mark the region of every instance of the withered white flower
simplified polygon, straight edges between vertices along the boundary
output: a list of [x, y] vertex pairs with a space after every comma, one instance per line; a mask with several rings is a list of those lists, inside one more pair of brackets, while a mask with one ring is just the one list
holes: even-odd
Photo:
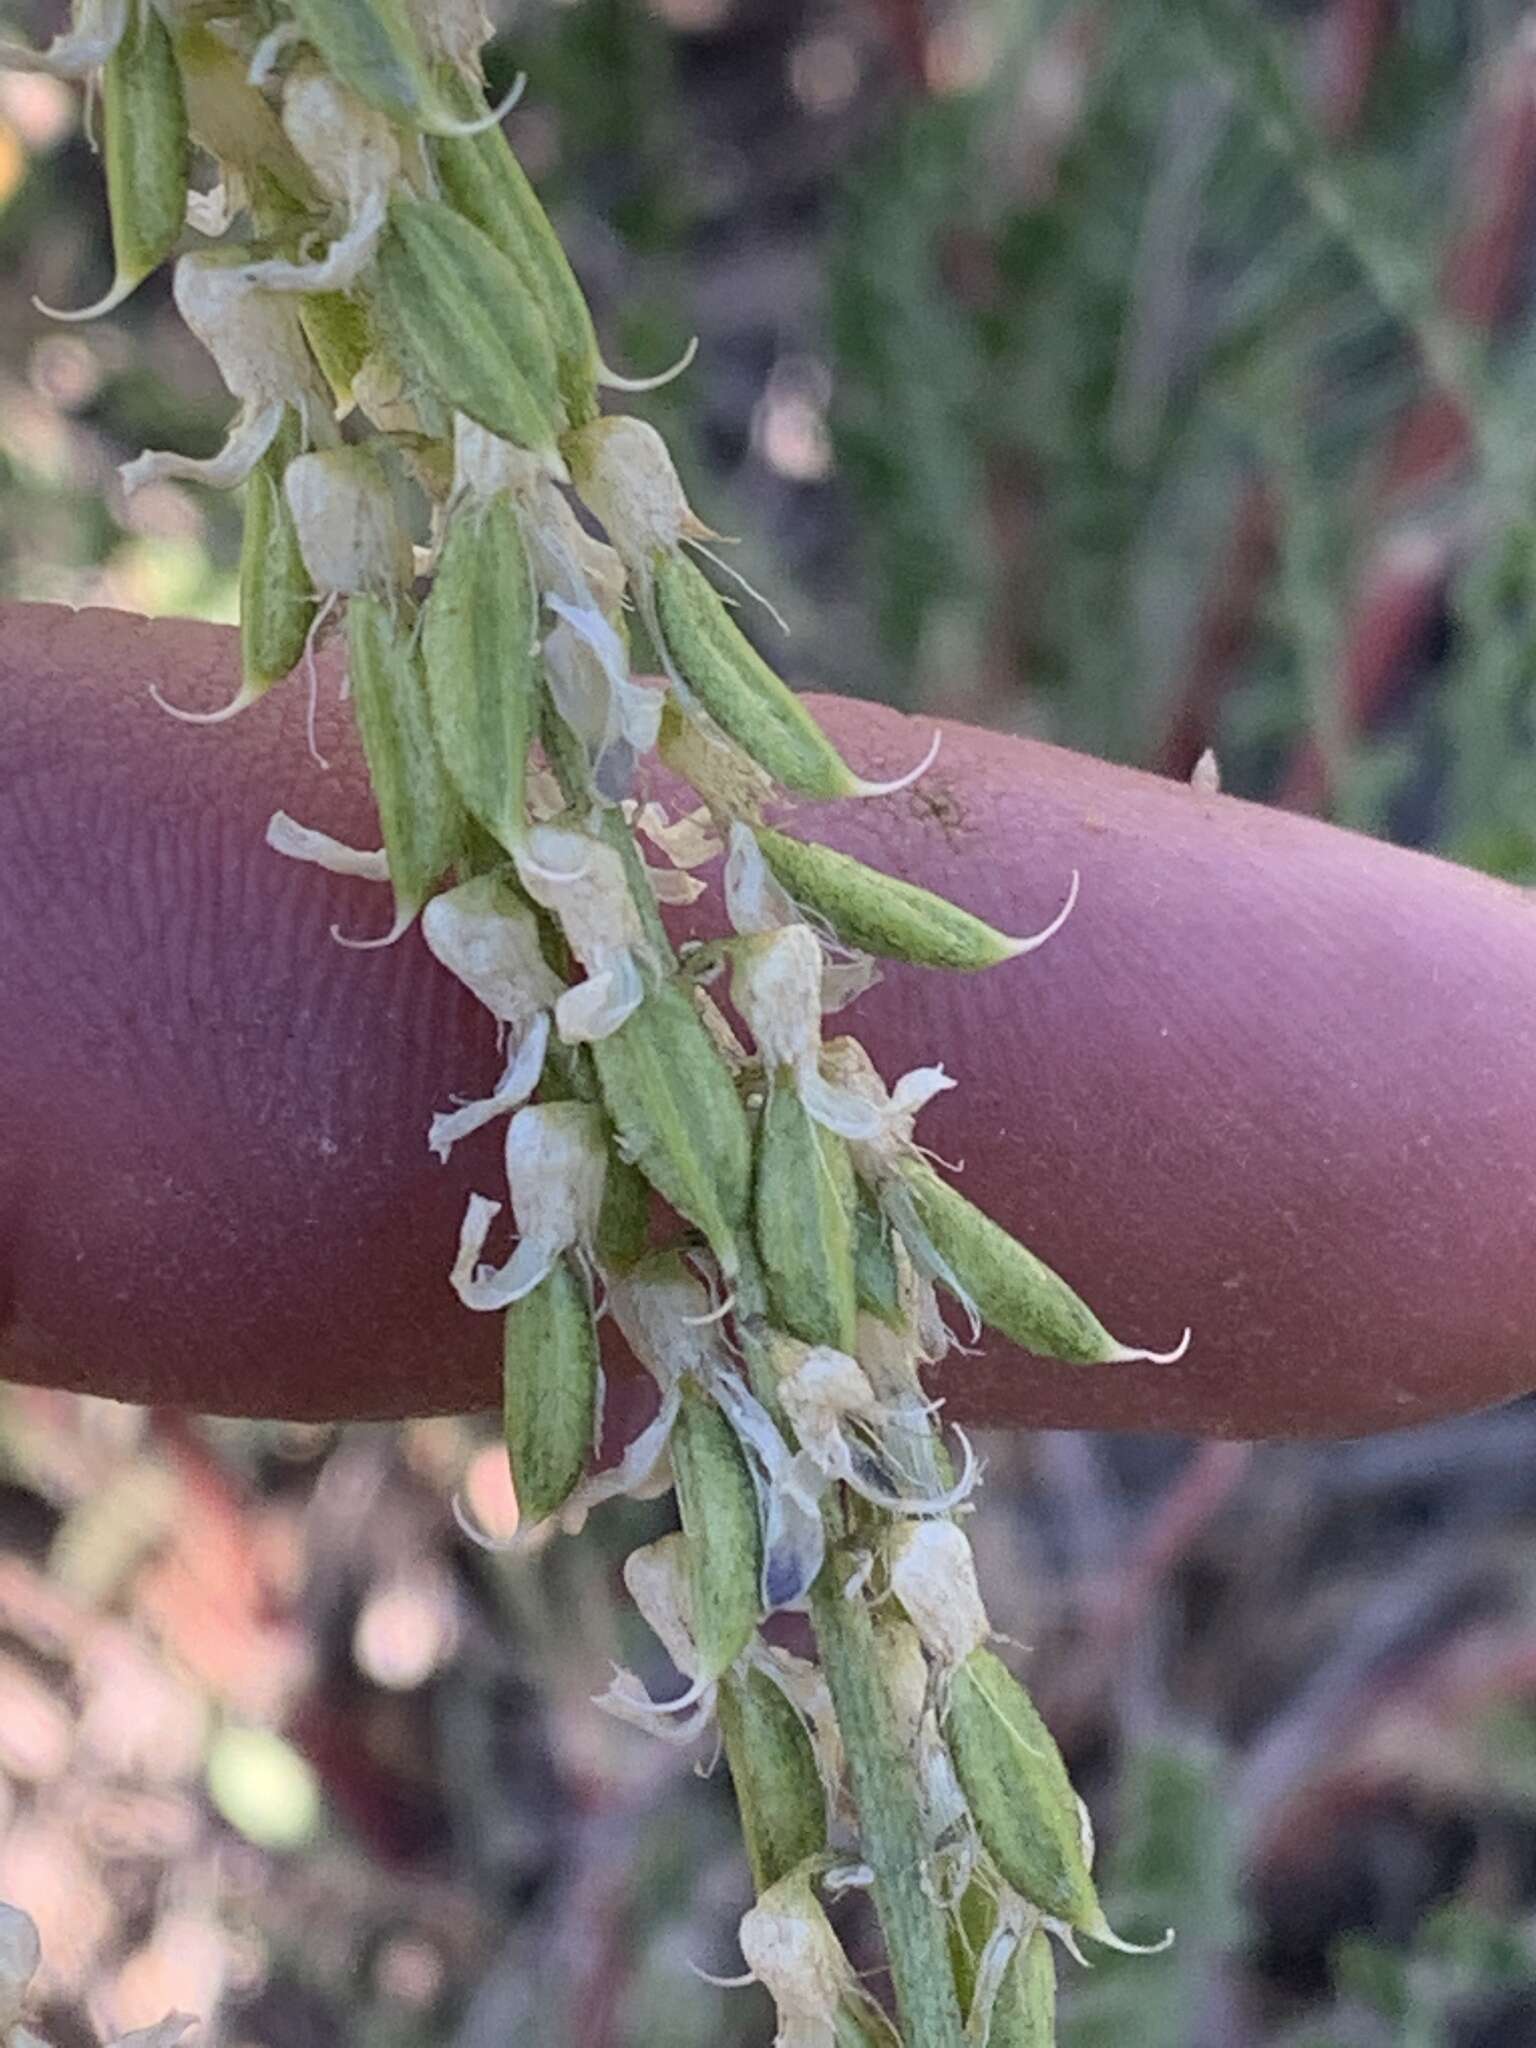
[[578, 452], [572, 457], [582, 497], [602, 524], [642, 597], [649, 591], [653, 558], [659, 553], [673, 553], [684, 540], [705, 541], [719, 537], [693, 513], [664, 440], [652, 426], [631, 416], [599, 419], [572, 437]]
[[123, 489], [129, 494], [151, 481], [174, 479], [201, 482], [214, 489], [230, 489], [243, 482], [275, 438], [287, 404], [300, 413], [308, 443], [335, 438], [329, 395], [322, 387], [304, 336], [296, 300], [255, 289], [245, 276], [241, 251], [224, 250], [184, 255], [173, 272], [173, 296], [179, 313], [213, 359], [238, 408], [221, 451], [202, 461], [167, 451], [148, 451], [120, 468]]
[[890, 1142], [892, 1130], [934, 1094], [953, 1085], [940, 1068], [921, 1069], [903, 1077], [892, 1094], [849, 1084], [835, 1070], [829, 1075], [821, 1056], [822, 956], [819, 940], [808, 925], [799, 922], [742, 939], [733, 950], [732, 1000], [753, 1033], [770, 1086], [786, 1073], [810, 1116], [853, 1143], [882, 1146]]
[[383, 849], [361, 849], [352, 847], [324, 832], [301, 824], [281, 810], [269, 819], [265, 835], [266, 846], [287, 858], [320, 867], [324, 871], [355, 879], [386, 883], [390, 880], [387, 855]]
[[616, 1665], [606, 1692], [595, 1697], [595, 1704], [619, 1719], [677, 1745], [689, 1744], [705, 1731], [714, 1717], [718, 1678], [701, 1670], [694, 1639], [686, 1539], [677, 1532], [631, 1553], [623, 1568], [624, 1583], [640, 1613], [662, 1644], [675, 1667], [690, 1682], [684, 1694], [668, 1702], [653, 1702], [636, 1674]]
[[[41, 1947], [36, 1925], [24, 1911], [7, 1903], [0, 1903], [0, 2048], [49, 2048], [47, 2044], [20, 2021], [31, 1983], [41, 1962]], [[158, 2023], [117, 2037], [105, 2048], [174, 2048], [194, 2022], [193, 2016], [172, 2013]]]
[[777, 2024], [773, 2048], [836, 2048], [842, 2016], [856, 2021], [857, 2037], [871, 2045], [896, 2043], [896, 2034], [862, 1986], [835, 1935], [804, 1871], [793, 1872], [765, 1891], [739, 1925], [738, 1940], [752, 1979], [766, 1987], [775, 2004]]
[[943, 1518], [898, 1523], [887, 1538], [886, 1551], [890, 1590], [911, 1621], [923, 1645], [942, 1673], [959, 1667], [973, 1651], [990, 1641], [991, 1631], [979, 1591], [970, 1544], [957, 1524]]
[[519, 879], [530, 897], [557, 918], [573, 953], [587, 972], [587, 979], [562, 993], [554, 1008], [555, 1027], [562, 1041], [575, 1044], [602, 1038], [617, 1030], [644, 1000], [647, 972], [655, 969], [620, 854], [604, 842], [568, 826], [532, 825], [515, 857]]
[[877, 1506], [902, 1514], [943, 1515], [957, 1505], [974, 1489], [979, 1470], [969, 1441], [957, 1430], [964, 1452], [963, 1470], [955, 1485], [931, 1496], [903, 1494], [899, 1481], [898, 1434], [926, 1419], [926, 1409], [894, 1408], [878, 1399], [867, 1376], [853, 1357], [829, 1347], [804, 1347], [798, 1363], [779, 1379], [779, 1397], [806, 1455], [827, 1481], [839, 1481]]
[[606, 1303], [633, 1354], [655, 1381], [663, 1399], [655, 1417], [631, 1442], [616, 1466], [585, 1479], [563, 1509], [563, 1526], [569, 1531], [579, 1531], [592, 1509], [613, 1497], [643, 1497], [670, 1484], [670, 1478], [659, 1484], [673, 1427], [681, 1406], [681, 1381], [687, 1371], [705, 1380], [720, 1356], [718, 1330], [709, 1317], [709, 1300], [703, 1288], [675, 1255], [663, 1254], [645, 1260], [628, 1272], [611, 1277]]
[[708, 1382], [723, 1413], [737, 1434], [758, 1491], [763, 1520], [762, 1604], [766, 1613], [795, 1608], [803, 1602], [820, 1571], [825, 1554], [825, 1532], [819, 1505], [828, 1480], [812, 1456], [803, 1449], [792, 1453], [771, 1416], [734, 1370], [722, 1365]]
[[[734, 931], [741, 936], [762, 935], [809, 921], [773, 874], [752, 828], [739, 818], [731, 824], [723, 880], [727, 915]], [[842, 944], [829, 933], [817, 931], [822, 950], [820, 1005], [823, 1015], [841, 1010], [881, 979], [881, 971], [874, 957]]]
[[543, 957], [536, 918], [506, 884], [491, 876], [480, 876], [432, 898], [422, 912], [421, 933], [434, 956], [468, 988], [503, 1028], [507, 1043], [506, 1066], [491, 1095], [433, 1117], [429, 1132], [429, 1148], [446, 1161], [454, 1144], [488, 1122], [519, 1107], [530, 1097], [542, 1074], [553, 1010], [565, 987]]
[[489, 1230], [503, 1204], [476, 1194], [469, 1198], [461, 1228], [458, 1253], [449, 1278], [466, 1307], [486, 1311], [506, 1308], [532, 1291], [567, 1250], [591, 1260], [607, 1171], [607, 1139], [600, 1111], [586, 1103], [567, 1101], [524, 1107], [511, 1118], [505, 1144], [505, 1170], [514, 1216], [521, 1234], [511, 1258], [500, 1269], [477, 1265]]
[[377, 455], [369, 446], [327, 448], [295, 457], [284, 472], [283, 491], [294, 521], [300, 552], [317, 592], [332, 594], [387, 596], [409, 585], [414, 565], [410, 539], [402, 523], [391, 483]]
[[370, 262], [386, 220], [390, 194], [401, 177], [400, 145], [394, 125], [351, 93], [317, 63], [302, 63], [289, 73], [284, 86], [281, 124], [324, 197], [342, 212], [346, 226], [320, 257], [307, 261], [267, 260], [248, 265], [244, 274], [250, 285], [277, 292], [323, 292], [348, 290]]

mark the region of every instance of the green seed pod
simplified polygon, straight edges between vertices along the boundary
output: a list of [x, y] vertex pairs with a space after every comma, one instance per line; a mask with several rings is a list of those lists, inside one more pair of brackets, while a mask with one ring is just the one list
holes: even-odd
[[510, 497], [500, 495], [488, 501], [465, 500], [451, 514], [432, 589], [423, 614], [422, 651], [434, 729], [445, 765], [468, 810], [511, 852], [521, 844], [526, 827], [525, 784], [528, 749], [539, 722], [539, 689], [536, 663], [537, 597], [517, 518]]
[[299, 307], [300, 322], [311, 351], [334, 396], [338, 408], [344, 411], [352, 404], [352, 384], [370, 352], [372, 341], [367, 310], [361, 300], [341, 291], [302, 295]]
[[754, 1197], [754, 1229], [776, 1321], [801, 1342], [851, 1353], [855, 1347], [856, 1306], [853, 1243], [854, 1179], [845, 1143], [810, 1119], [786, 1072], [771, 1087], [758, 1124]]
[[[553, 226], [499, 124], [474, 134], [439, 138], [430, 149], [443, 197], [489, 238], [516, 269], [529, 296], [543, 312], [556, 355], [559, 392], [571, 427], [580, 427], [598, 415], [597, 380], [601, 360], [590, 311]], [[483, 98], [455, 71], [443, 80], [444, 97], [464, 118], [475, 119], [485, 112]]]
[[249, 61], [212, 32], [205, 22], [183, 18], [175, 24], [173, 39], [186, 101], [191, 140], [227, 169], [239, 172], [250, 193], [258, 236], [266, 240], [276, 225], [273, 215], [296, 223], [322, 206], [323, 199], [283, 128], [278, 113], [249, 78]]
[[1013, 939], [935, 894], [878, 871], [845, 854], [760, 827], [757, 841], [774, 876], [798, 903], [822, 916], [840, 938], [864, 951], [929, 967], [975, 970], [997, 965], [1028, 949], [1035, 941]]
[[761, 1893], [827, 1846], [826, 1799], [810, 1738], [800, 1715], [777, 1684], [762, 1671], [751, 1667], [744, 1675], [728, 1674], [720, 1682], [717, 1711], [733, 1780], [755, 1891]]
[[658, 552], [652, 567], [657, 620], [668, 657], [687, 688], [729, 736], [781, 784], [806, 795], [828, 799], [856, 795], [862, 787], [799, 700], [754, 649], [731, 618], [718, 592], [691, 560], [676, 550]]
[[734, 1431], [712, 1399], [691, 1379], [683, 1380], [681, 1407], [671, 1436], [671, 1457], [682, 1529], [687, 1540], [693, 1633], [700, 1676], [716, 1679], [736, 1661], [751, 1639], [759, 1619], [762, 1546], [757, 1492]]
[[464, 813], [441, 762], [433, 733], [420, 661], [407, 620], [396, 621], [385, 601], [356, 595], [348, 602], [347, 621], [349, 671], [370, 778], [378, 807], [397, 909], [390, 940], [405, 930], [460, 851], [464, 837]]
[[610, 1155], [595, 1247], [604, 1271], [623, 1273], [637, 1264], [647, 1253], [651, 1193], [642, 1173], [615, 1153]]
[[564, 424], [554, 349], [543, 314], [510, 261], [479, 228], [442, 201], [396, 197], [376, 258], [377, 310], [383, 328], [408, 371], [444, 403], [504, 439], [533, 451], [551, 450]]
[[274, 440], [246, 483], [239, 583], [239, 610], [244, 696], [247, 702], [289, 674], [301, 658], [317, 606], [312, 579], [302, 557], [293, 516], [283, 488], [283, 472], [302, 449], [302, 431], [298, 416], [289, 408]]
[[660, 985], [616, 1031], [590, 1045], [605, 1103], [626, 1152], [669, 1204], [704, 1233], [728, 1279], [738, 1270], [736, 1239], [746, 1220], [750, 1199], [751, 1143], [746, 1117], [729, 1073], [688, 995], [671, 982]]
[[573, 1492], [593, 1451], [600, 1363], [587, 1279], [563, 1256], [535, 1288], [505, 1311], [503, 1402], [505, 1436], [512, 1479], [523, 1519], [536, 1523], [556, 1512]]
[[57, 317], [79, 320], [103, 314], [117, 306], [171, 253], [185, 226], [190, 147], [186, 100], [171, 36], [150, 0], [132, 0], [124, 32], [102, 72], [103, 153], [114, 256], [114, 283], [105, 297], [92, 306]]
[[905, 1328], [901, 1294], [901, 1279], [892, 1231], [870, 1191], [859, 1183], [854, 1214], [854, 1274], [858, 1309], [875, 1316], [895, 1331]]
[[1056, 2041], [1056, 1971], [1051, 1942], [1044, 1928], [1037, 1925], [1021, 1943], [1000, 1986], [987, 2037], [987, 2048], [1053, 2048]]
[[[1169, 1355], [1133, 1350], [1119, 1343], [1071, 1288], [1054, 1271], [943, 1180], [926, 1163], [912, 1157], [901, 1162], [900, 1174], [922, 1232], [943, 1263], [936, 1276], [947, 1287], [954, 1281], [982, 1321], [1037, 1356], [1077, 1364], [1161, 1361]], [[909, 1246], [919, 1263], [923, 1262], [923, 1247]]]
[[1057, 1746], [1022, 1686], [990, 1651], [977, 1648], [951, 1677], [944, 1732], [954, 1766], [982, 1841], [1007, 1884], [1043, 1913], [1091, 1936], [1107, 1931], [1089, 1870], [1078, 1803]]

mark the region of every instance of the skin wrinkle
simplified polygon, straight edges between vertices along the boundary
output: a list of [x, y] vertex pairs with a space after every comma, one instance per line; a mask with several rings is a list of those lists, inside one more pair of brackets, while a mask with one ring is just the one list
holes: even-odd
[[[950, 1414], [1059, 1426], [1155, 1427], [1225, 1434], [1345, 1434], [1502, 1399], [1536, 1380], [1536, 953], [1523, 894], [1444, 864], [1037, 745], [955, 727], [924, 785], [893, 798], [788, 814], [787, 824], [935, 887], [1012, 932], [1044, 924], [1079, 866], [1083, 895], [1063, 930], [1039, 953], [969, 978], [897, 967], [848, 1017], [888, 1076], [941, 1058], [961, 1086], [925, 1111], [918, 1134], [942, 1158], [966, 1162], [959, 1184], [1060, 1268], [1127, 1342], [1165, 1345], [1196, 1325], [1186, 1365], [1089, 1369], [1030, 1365], [996, 1344], [938, 1375]], [[0, 1309], [0, 1368], [16, 1376], [230, 1412], [386, 1414], [490, 1405], [497, 1389], [497, 1319], [465, 1315], [446, 1282], [466, 1190], [498, 1191], [500, 1130], [479, 1132], [439, 1168], [424, 1145], [428, 1117], [494, 1078], [495, 1028], [412, 936], [382, 953], [348, 953], [326, 935], [382, 930], [386, 892], [280, 860], [261, 836], [276, 807], [358, 846], [379, 843], [332, 657], [322, 657], [321, 774], [304, 751], [302, 674], [227, 728], [179, 726], [148, 702], [148, 682], [190, 709], [226, 702], [239, 670], [233, 635], [218, 628], [7, 606], [0, 634]], [[897, 775], [923, 752], [932, 723], [827, 699], [817, 709], [858, 773]]]

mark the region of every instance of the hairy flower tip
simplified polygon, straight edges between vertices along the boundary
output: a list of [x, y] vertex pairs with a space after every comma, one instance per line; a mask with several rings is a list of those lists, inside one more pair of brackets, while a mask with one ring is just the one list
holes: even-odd
[[711, 538], [711, 533], [692, 511], [662, 436], [645, 422], [625, 416], [597, 420], [567, 438], [565, 445], [574, 483], [584, 503], [601, 522], [617, 552], [641, 589], [648, 587], [654, 556], [675, 551], [684, 538]]
[[497, 1020], [518, 1032], [525, 1030], [538, 1012], [553, 1009], [565, 987], [543, 956], [537, 921], [531, 909], [505, 881], [484, 874], [432, 898], [422, 913], [422, 934], [431, 952]]
[[415, 568], [409, 537], [400, 521], [394, 491], [378, 456], [368, 447], [331, 448], [299, 456], [286, 468], [283, 485], [303, 559], [318, 591], [384, 597], [409, 585]]
[[841, 1947], [804, 1871], [794, 1871], [764, 1892], [739, 1925], [738, 1942], [753, 1979], [762, 1984], [775, 2002], [777, 2024], [773, 2048], [833, 2048], [846, 2038], [894, 2048], [896, 2036], [862, 1986]]
[[929, 1519], [898, 1524], [887, 1540], [887, 1566], [892, 1593], [918, 1632], [924, 1647], [942, 1670], [954, 1670], [988, 1641], [991, 1632], [977, 1583], [971, 1547], [960, 1526], [949, 1520]]
[[483, 503], [505, 492], [522, 501], [531, 493], [540, 476], [546, 474], [543, 456], [496, 435], [462, 412], [453, 414], [453, 462], [451, 500], [466, 498]]
[[602, 841], [568, 827], [546, 824], [532, 826], [514, 857], [520, 881], [533, 900], [556, 917], [574, 955], [587, 972], [588, 980], [563, 994], [555, 1008], [556, 1028], [565, 1042], [586, 1042], [610, 1036], [639, 1008], [647, 990], [641, 963], [650, 964], [650, 954], [620, 853]]
[[510, 1120], [505, 1147], [506, 1176], [521, 1237], [513, 1256], [499, 1269], [476, 1264], [500, 1205], [475, 1194], [469, 1199], [451, 1280], [464, 1305], [477, 1310], [504, 1309], [533, 1291], [564, 1251], [575, 1249], [589, 1257], [596, 1236], [607, 1169], [607, 1141], [602, 1115], [592, 1105], [568, 1101], [525, 1107]]

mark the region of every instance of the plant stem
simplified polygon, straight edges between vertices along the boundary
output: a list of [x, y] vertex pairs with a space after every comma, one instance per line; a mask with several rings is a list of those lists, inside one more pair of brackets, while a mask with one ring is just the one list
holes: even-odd
[[844, 1746], [859, 1825], [863, 1857], [873, 1871], [873, 1890], [885, 1938], [906, 2048], [963, 2048], [964, 2034], [942, 1914], [924, 1885], [923, 1868], [927, 1848], [918, 1801], [914, 1763], [899, 1739], [876, 1652], [871, 1614], [863, 1596], [846, 1597], [843, 1588], [854, 1563], [834, 1546], [811, 1594], [811, 1615]]
[[[811, 1617], [842, 1740], [858, 1823], [862, 1857], [873, 1873], [873, 1892], [885, 1939], [905, 2048], [964, 2048], [964, 2033], [942, 1912], [924, 1884], [924, 1865], [928, 1852], [915, 1763], [902, 1741], [877, 1654], [870, 1611], [863, 1596], [843, 1591], [858, 1562], [842, 1551], [842, 1507], [830, 1503], [825, 1511], [829, 1553], [810, 1595]], [[762, 1277], [748, 1252], [736, 1279], [736, 1318], [755, 1394], [780, 1420]]]

